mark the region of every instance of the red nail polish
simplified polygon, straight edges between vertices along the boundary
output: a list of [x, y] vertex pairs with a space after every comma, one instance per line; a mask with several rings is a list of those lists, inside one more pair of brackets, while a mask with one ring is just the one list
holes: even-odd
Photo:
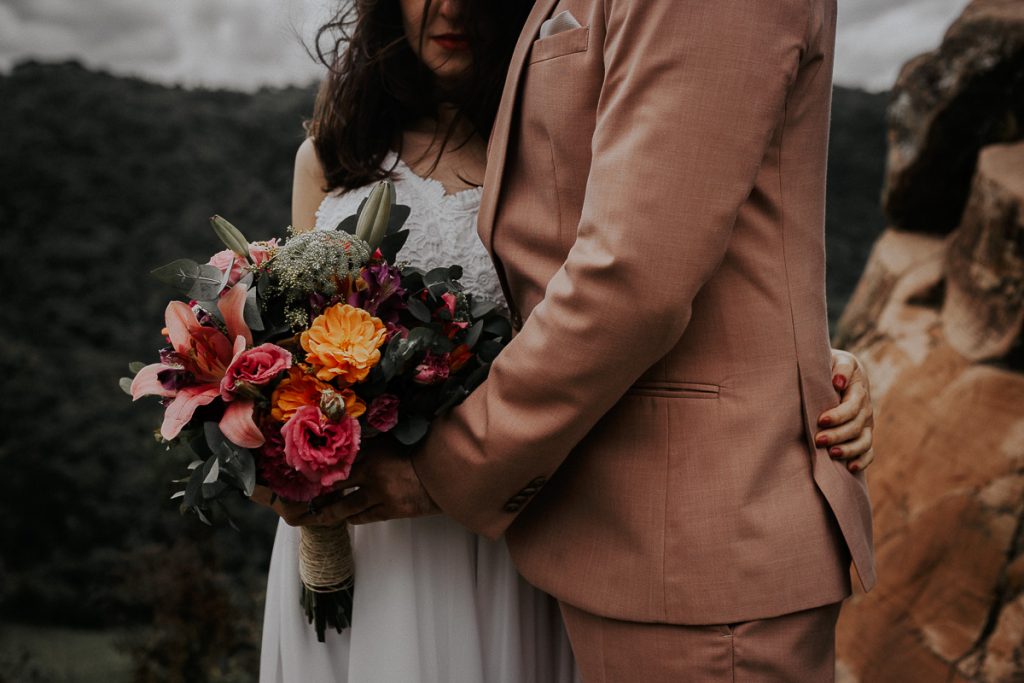
[[817, 436], [816, 439], [816, 445], [823, 447], [828, 445], [828, 438], [825, 436]]
[[849, 468], [851, 472], [855, 473], [860, 471], [860, 466], [857, 464], [852, 464]]
[[836, 388], [841, 391], [845, 389], [847, 385], [847, 380], [844, 376], [840, 375], [835, 375], [833, 378], [833, 383]]
[[842, 450], [839, 448], [832, 448], [829, 452], [831, 456], [835, 457], [839, 457], [842, 456]]
[[832, 424], [832, 420], [828, 415], [824, 415], [819, 418], [819, 423], [823, 426], [827, 426]]

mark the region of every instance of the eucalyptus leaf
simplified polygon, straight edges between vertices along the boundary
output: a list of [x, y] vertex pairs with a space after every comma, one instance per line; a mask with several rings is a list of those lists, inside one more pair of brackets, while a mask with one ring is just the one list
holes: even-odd
[[193, 471], [185, 490], [185, 495], [183, 499], [183, 505], [187, 508], [194, 508], [199, 502], [198, 498], [201, 490], [204, 475], [203, 468], [198, 468]]
[[211, 464], [206, 475], [203, 480], [203, 484], [209, 484], [217, 481], [220, 473], [220, 467], [219, 458], [211, 458]]
[[[348, 233], [355, 236], [356, 229], [358, 224], [358, 215], [353, 215], [344, 219], [336, 226], [335, 230]], [[362, 202], [365, 203], [365, 198]], [[360, 208], [361, 211], [362, 204]]]
[[391, 213], [387, 229], [387, 235], [397, 234], [402, 228], [411, 213], [411, 209], [409, 206], [394, 204], [391, 209]]
[[476, 348], [476, 352], [481, 361], [488, 363], [493, 361], [503, 349], [503, 344], [496, 340], [492, 339], [489, 339], [479, 342]]
[[501, 316], [494, 316], [485, 322], [484, 331], [492, 336], [505, 339], [510, 338], [512, 329], [509, 321], [505, 318]]
[[448, 268], [439, 267], [428, 271], [423, 277], [424, 284], [430, 291], [432, 295], [438, 298], [448, 289], [448, 283], [449, 279], [448, 272]]
[[186, 294], [190, 299], [203, 300], [216, 300], [223, 288], [224, 284], [224, 273], [217, 267], [208, 264], [198, 265], [198, 272], [192, 286]]
[[131, 387], [132, 383], [132, 378], [124, 377], [119, 379], [119, 386], [123, 392], [130, 396], [132, 395]]
[[493, 311], [497, 308], [496, 302], [482, 298], [472, 298], [470, 306], [470, 315], [474, 318], [482, 318]]
[[469, 349], [473, 349], [481, 337], [484, 327], [483, 321], [479, 320], [471, 326], [467, 334], [464, 342]]
[[217, 422], [208, 421], [203, 424], [205, 439], [211, 452], [217, 452], [221, 444], [227, 442], [227, 438], [223, 434]]
[[398, 441], [404, 445], [413, 445], [422, 439], [426, 434], [429, 428], [430, 422], [425, 418], [418, 415], [413, 415], [401, 419], [391, 432]]
[[409, 230], [402, 230], [397, 232], [391, 233], [385, 236], [380, 246], [381, 252], [385, 260], [389, 263], [394, 263], [399, 252], [407, 241], [409, 234]]
[[260, 312], [257, 297], [257, 288], [249, 288], [247, 293], [243, 311], [243, 316], [246, 323], [252, 331], [262, 331], [265, 329]]
[[251, 453], [248, 449], [241, 449], [239, 452], [239, 459], [241, 463], [240, 472], [238, 477], [242, 485], [243, 491], [246, 497], [252, 496], [256, 482], [256, 476], [255, 461]]
[[145, 364], [141, 362], [136, 361], [129, 364], [129, 371], [136, 375], [139, 371], [145, 367]]
[[451, 280], [457, 280], [463, 277], [463, 268], [458, 265], [454, 265], [449, 267], [448, 272], [448, 278]]
[[223, 481], [216, 481], [209, 483], [203, 483], [202, 490], [203, 497], [207, 500], [215, 499], [228, 489], [228, 483]]
[[410, 298], [407, 302], [407, 308], [409, 312], [413, 317], [422, 322], [427, 323], [431, 323], [431, 311], [423, 302], [415, 298]]
[[252, 271], [248, 271], [244, 276], [240, 278], [236, 285], [243, 285], [248, 288], [251, 288], [254, 281], [255, 275]]
[[199, 264], [189, 259], [178, 259], [170, 263], [152, 270], [151, 274], [159, 281], [176, 289], [183, 294], [187, 294], [192, 288], [200, 272]]

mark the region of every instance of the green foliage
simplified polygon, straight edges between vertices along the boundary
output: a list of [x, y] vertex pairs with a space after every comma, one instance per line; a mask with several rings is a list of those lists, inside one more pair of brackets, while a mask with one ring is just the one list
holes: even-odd
[[[197, 523], [179, 515], [171, 483], [188, 462], [162, 450], [152, 436], [161, 412], [156, 399], [134, 407], [118, 386], [126, 358], [155, 362], [165, 304], [177, 292], [152, 278], [149, 271], [179, 254], [202, 264], [217, 247], [207, 221], [218, 212], [230, 216], [257, 240], [280, 234], [288, 224], [292, 164], [314, 96], [310, 89], [265, 90], [252, 94], [171, 88], [89, 71], [73, 63], [47, 65], [26, 62], [0, 78], [0, 127], [6, 137], [0, 148], [0, 219], [5, 243], [0, 251], [0, 370], [5, 381], [0, 396], [0, 493], [6, 514], [0, 515], [0, 544], [5, 550], [0, 568], [0, 612], [7, 617], [95, 627], [153, 619], [154, 605], [124, 590], [132, 581], [117, 570], [134, 562], [142, 547], [168, 547]], [[241, 500], [232, 509], [241, 533], [222, 526], [205, 537], [225, 569], [243, 585], [265, 576], [274, 519]]]

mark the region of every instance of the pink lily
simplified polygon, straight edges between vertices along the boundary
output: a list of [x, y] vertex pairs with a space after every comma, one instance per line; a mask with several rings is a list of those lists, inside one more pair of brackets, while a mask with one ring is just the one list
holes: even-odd
[[[228, 330], [228, 337], [216, 328], [201, 325], [190, 306], [180, 301], [170, 301], [165, 312], [166, 329], [172, 346], [188, 372], [194, 377], [194, 384], [171, 389], [160, 381], [159, 374], [164, 371], [176, 371], [182, 369], [162, 362], [146, 366], [137, 373], [131, 385], [131, 391], [134, 401], [143, 396], [152, 395], [173, 399], [166, 407], [160, 435], [167, 440], [175, 438], [190, 420], [198, 407], [212, 403], [221, 393], [221, 382], [230, 363], [252, 343], [252, 336], [243, 315], [247, 291], [246, 285], [236, 285], [218, 300], [218, 306]], [[265, 438], [253, 420], [254, 403], [251, 399], [229, 396], [225, 398], [226, 409], [218, 426], [229, 440], [241, 447], [254, 448], [263, 444]]]

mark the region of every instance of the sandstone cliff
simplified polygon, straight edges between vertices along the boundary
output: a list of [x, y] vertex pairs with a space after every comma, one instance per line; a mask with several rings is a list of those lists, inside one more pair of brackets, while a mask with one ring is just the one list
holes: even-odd
[[975, 0], [948, 32], [941, 47], [906, 64], [896, 85], [890, 110], [889, 155], [883, 202], [891, 227], [879, 238], [857, 289], [837, 327], [835, 345], [855, 351], [867, 365], [876, 404], [876, 465], [868, 472], [874, 508], [879, 585], [870, 595], [857, 595], [845, 606], [838, 637], [839, 681], [847, 683], [961, 681], [1000, 683], [1024, 681], [1024, 200], [1024, 143], [1018, 142], [1024, 135], [1024, 3], [1017, 0]]

